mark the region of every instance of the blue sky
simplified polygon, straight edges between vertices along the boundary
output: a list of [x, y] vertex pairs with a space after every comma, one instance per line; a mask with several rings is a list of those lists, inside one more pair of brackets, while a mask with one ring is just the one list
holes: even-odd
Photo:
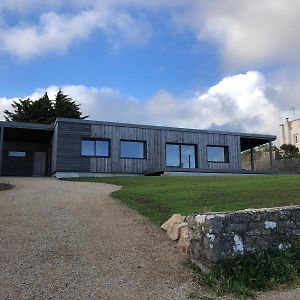
[[77, 84], [89, 86], [104, 86], [113, 87], [129, 95], [141, 98], [148, 98], [161, 88], [169, 90], [178, 95], [190, 93], [194, 90], [207, 88], [221, 79], [222, 75], [215, 46], [205, 41], [197, 42], [192, 32], [174, 33], [168, 25], [163, 23], [163, 15], [150, 20], [154, 31], [151, 41], [143, 45], [121, 45], [118, 50], [113, 47], [101, 32], [96, 32], [86, 41], [72, 45], [66, 54], [48, 54], [41, 57], [25, 59], [8, 55], [3, 52], [1, 56], [2, 61], [0, 79], [3, 84], [2, 95], [9, 97], [16, 97], [16, 92], [15, 88], [17, 83], [19, 95], [29, 94], [38, 87], [54, 85], [62, 86], [72, 84]]
[[284, 0], [273, 1], [263, 0], [258, 3], [248, 2], [189, 0], [155, 0], [151, 2], [144, 0], [106, 0], [98, 1], [84, 0], [50, 1], [32, 0], [4, 0], [0, 5], [0, 109], [9, 108], [13, 99], [27, 97], [36, 99], [47, 90], [51, 96], [60, 88], [82, 104], [82, 110], [94, 119], [201, 128], [210, 128], [260, 132], [277, 133], [278, 125], [289, 114], [288, 109], [300, 101], [298, 95], [300, 78], [298, 53], [300, 46], [299, 38], [300, 30], [294, 26], [299, 19], [300, 4], [295, 0], [289, 0], [289, 7]]

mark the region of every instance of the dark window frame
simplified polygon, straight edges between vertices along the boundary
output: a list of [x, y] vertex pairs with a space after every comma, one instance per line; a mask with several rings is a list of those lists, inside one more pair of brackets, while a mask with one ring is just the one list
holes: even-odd
[[[214, 163], [229, 163], [229, 146], [225, 145], [226, 146], [222, 145], [207, 145], [206, 148], [206, 154], [207, 162]], [[224, 161], [208, 160], [208, 150], [207, 152], [208, 147], [219, 148], [223, 148], [224, 150]]]
[[[120, 139], [119, 144], [119, 158], [122, 159], [134, 159], [143, 160], [147, 159], [147, 141], [143, 140], [138, 140], [124, 139]], [[126, 157], [121, 155], [121, 143], [123, 142], [128, 142], [143, 143], [143, 158], [139, 157]]]
[[[80, 151], [81, 157], [88, 157], [105, 158], [110, 158], [111, 156], [111, 140], [106, 138], [91, 138], [83, 137], [85, 138], [81, 138], [80, 145]], [[108, 142], [108, 156], [96, 155], [96, 142], [98, 141], [103, 141]], [[82, 154], [82, 141], [87, 141], [94, 142], [94, 155], [86, 155]]]
[[[198, 146], [197, 144], [187, 143], [179, 143], [167, 142], [165, 145], [165, 157], [166, 167], [171, 168], [191, 169], [195, 169], [198, 168]], [[182, 151], [181, 146], [194, 146], [195, 166], [194, 168], [185, 168], [181, 167], [182, 163]], [[166, 152], [167, 145], [175, 145], [179, 146], [179, 159], [180, 165], [179, 167], [175, 166], [168, 166], [167, 163], [167, 150]]]

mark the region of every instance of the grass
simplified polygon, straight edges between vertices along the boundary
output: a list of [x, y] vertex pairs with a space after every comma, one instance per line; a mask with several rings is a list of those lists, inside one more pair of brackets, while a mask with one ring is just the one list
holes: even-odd
[[121, 190], [113, 193], [114, 197], [119, 199], [130, 207], [135, 209], [148, 218], [155, 224], [160, 224], [167, 220], [172, 214], [177, 213], [185, 215], [196, 213], [201, 213], [211, 211], [230, 211], [249, 208], [258, 208], [283, 206], [300, 204], [300, 175], [253, 175], [249, 176], [228, 176], [186, 177], [182, 176], [178, 177], [173, 176], [151, 177], [138, 176], [134, 177], [79, 178], [71, 180], [81, 181], [100, 182], [124, 186]]
[[280, 287], [285, 284], [291, 285], [292, 283], [299, 282], [300, 274], [300, 248], [292, 248], [286, 251], [272, 250], [258, 252], [254, 254], [246, 254], [242, 257], [229, 260], [216, 264], [213, 268], [211, 273], [209, 274], [198, 273], [199, 282], [214, 289], [219, 295], [223, 295], [225, 293], [233, 293], [249, 297], [253, 297], [255, 291], [263, 291], [269, 289], [274, 289]]
[[[251, 176], [183, 177], [118, 177], [69, 179], [77, 181], [100, 182], [124, 186], [121, 190], [114, 192], [112, 195], [150, 219], [154, 224], [160, 224], [167, 220], [173, 213], [180, 213], [184, 215], [214, 211], [230, 211], [249, 208], [275, 207], [300, 204], [300, 175], [255, 175]], [[293, 248], [286, 251], [262, 251], [255, 254], [249, 254], [216, 264], [209, 275], [197, 271], [199, 282], [214, 289], [218, 294], [233, 293], [247, 297], [252, 297], [255, 291], [278, 288], [285, 284], [300, 283], [300, 249]], [[187, 295], [188, 299], [210, 299], [201, 297], [192, 291]]]

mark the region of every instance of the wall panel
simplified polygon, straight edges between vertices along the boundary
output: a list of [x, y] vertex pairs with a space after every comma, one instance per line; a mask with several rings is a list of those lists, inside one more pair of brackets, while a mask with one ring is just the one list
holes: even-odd
[[[162, 128], [149, 128], [136, 125], [116, 124], [116, 125], [100, 123], [69, 123], [59, 122], [58, 131], [57, 162], [58, 170], [67, 171], [110, 173], [131, 173], [142, 174], [148, 172], [160, 171], [165, 170], [165, 147], [166, 143], [180, 143], [197, 145], [197, 165], [199, 170], [240, 170], [240, 136], [233, 134], [228, 134], [212, 132], [201, 132], [185, 130], [178, 130]], [[110, 158], [88, 158], [80, 156], [80, 141], [82, 137], [89, 138], [102, 138], [110, 140]], [[147, 157], [144, 159], [127, 159], [120, 158], [120, 140], [146, 141], [147, 147]], [[229, 146], [229, 163], [207, 162], [207, 156], [206, 149], [207, 145]]]

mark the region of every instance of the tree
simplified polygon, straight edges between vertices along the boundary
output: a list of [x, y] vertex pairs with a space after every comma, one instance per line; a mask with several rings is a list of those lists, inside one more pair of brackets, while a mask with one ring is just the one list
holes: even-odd
[[289, 144], [284, 144], [280, 146], [280, 153], [282, 158], [285, 159], [299, 158], [299, 149], [295, 145]]
[[34, 123], [50, 124], [54, 123], [55, 119], [58, 117], [70, 118], [79, 119], [84, 119], [89, 116], [82, 117], [82, 113], [80, 110], [80, 105], [78, 104], [67, 95], [63, 94], [62, 90], [59, 90], [54, 100], [50, 100], [46, 92], [41, 98], [36, 101], [33, 101], [29, 98], [25, 100], [20, 100], [12, 102], [13, 112], [6, 110], [4, 112], [6, 121], [14, 121]]
[[46, 93], [37, 101], [31, 101], [31, 123], [35, 123], [50, 124], [52, 123], [54, 112], [51, 101], [49, 98], [47, 93]]
[[6, 121], [13, 121], [30, 122], [30, 121], [32, 118], [32, 102], [29, 98], [24, 100], [19, 99], [19, 102], [15, 101], [13, 101], [12, 106], [14, 108], [14, 112], [10, 112], [7, 110], [4, 111]]
[[68, 95], [64, 95], [62, 91], [60, 90], [59, 90], [56, 96], [55, 102], [54, 105], [54, 111], [55, 117], [60, 117], [73, 118], [80, 119], [82, 114], [79, 109], [79, 105], [74, 102]]

